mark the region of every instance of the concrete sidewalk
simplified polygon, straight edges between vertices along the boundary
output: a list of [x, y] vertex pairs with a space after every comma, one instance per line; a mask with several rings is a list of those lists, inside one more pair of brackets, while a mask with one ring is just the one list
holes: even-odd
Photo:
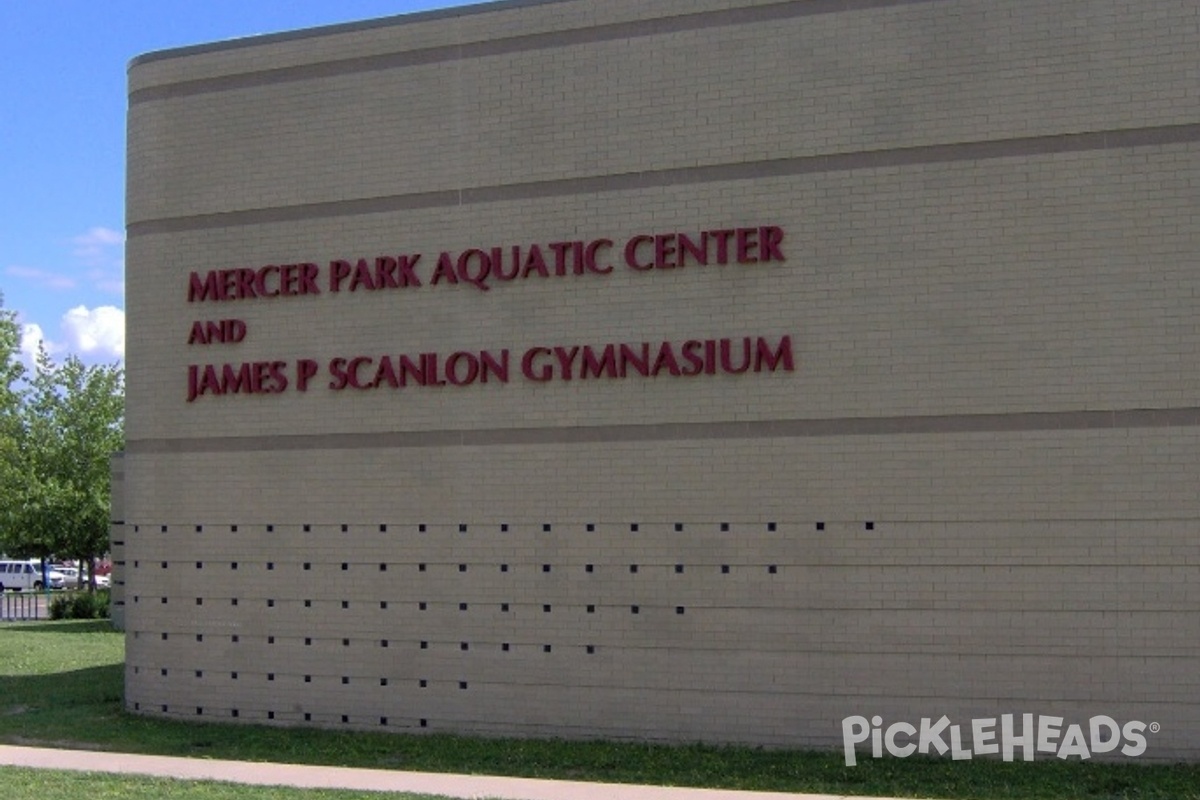
[[307, 788], [325, 788], [388, 792], [414, 792], [458, 798], [499, 798], [506, 800], [837, 800], [843, 796], [681, 788], [498, 777], [213, 760], [8, 746], [0, 745], [0, 765], [153, 776], [192, 780], [208, 780], [257, 785], [277, 785]]

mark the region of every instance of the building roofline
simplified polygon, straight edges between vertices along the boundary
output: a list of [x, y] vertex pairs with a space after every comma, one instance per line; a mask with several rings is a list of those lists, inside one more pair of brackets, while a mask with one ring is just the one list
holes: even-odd
[[325, 25], [275, 33], [250, 35], [214, 42], [183, 46], [148, 52], [134, 57], [128, 63], [127, 69], [153, 62], [202, 54], [282, 42], [294, 41], [333, 34], [346, 33], [459, 17], [567, 2], [572, 0], [491, 0], [462, 6], [422, 11], [365, 20]]

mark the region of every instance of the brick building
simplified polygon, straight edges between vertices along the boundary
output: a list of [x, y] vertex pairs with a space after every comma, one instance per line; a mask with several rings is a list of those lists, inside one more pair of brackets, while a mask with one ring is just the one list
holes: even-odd
[[1026, 714], [1157, 722], [1145, 758], [1193, 757], [1200, 746], [1200, 381], [1196, 378], [1200, 159], [1200, 6], [1179, 0], [861, 0], [518, 0], [153, 53], [129, 67], [128, 428], [112, 531], [128, 642], [127, 705], [142, 714], [392, 730], [839, 746], [846, 716], [971, 719]]

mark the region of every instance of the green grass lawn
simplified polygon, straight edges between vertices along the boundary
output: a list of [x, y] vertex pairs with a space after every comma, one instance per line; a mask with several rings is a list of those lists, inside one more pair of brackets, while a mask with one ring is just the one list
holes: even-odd
[[841, 753], [814, 753], [739, 747], [641, 745], [621, 743], [508, 740], [329, 731], [159, 720], [126, 714], [122, 709], [123, 636], [96, 622], [0, 624], [0, 743], [66, 747], [168, 755], [581, 780], [859, 795], [995, 799], [1200, 800], [1200, 765], [1106, 764], [1051, 759], [1029, 763], [1006, 763], [989, 760], [956, 761], [924, 758], [863, 760], [854, 768], [845, 767]]
[[[376, 792], [368, 792], [237, 785], [217, 782], [187, 781], [159, 778], [18, 768], [0, 767], [0, 784], [3, 796], [17, 800], [69, 800], [115, 798], [122, 800], [158, 800], [165, 797], [175, 800], [379, 800], [382, 795]], [[386, 797], [404, 800], [438, 800], [433, 796], [404, 793], [388, 793]]]

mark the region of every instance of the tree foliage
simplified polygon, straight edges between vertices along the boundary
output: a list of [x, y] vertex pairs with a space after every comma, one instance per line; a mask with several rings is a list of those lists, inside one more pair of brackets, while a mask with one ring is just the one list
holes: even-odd
[[20, 403], [19, 385], [25, 374], [24, 366], [19, 359], [20, 339], [20, 331], [16, 321], [15, 313], [3, 307], [3, 295], [0, 293], [0, 416], [5, 426], [2, 430], [6, 433], [10, 432], [8, 425], [14, 417]]
[[24, 366], [19, 359], [20, 345], [20, 332], [14, 313], [3, 307], [2, 295], [0, 295], [0, 552], [13, 549], [10, 542], [15, 535], [8, 518], [19, 490], [21, 475], [19, 469], [20, 442], [22, 437], [20, 413], [23, 400], [22, 384], [25, 373]]
[[118, 365], [87, 366], [74, 355], [57, 365], [41, 347], [33, 374], [28, 376], [19, 360], [19, 334], [12, 313], [0, 311], [0, 382], [1, 402], [0, 465], [3, 481], [0, 499], [0, 549], [17, 556], [73, 558], [86, 562], [107, 551], [110, 499], [109, 458], [123, 447], [124, 396], [123, 371]]

